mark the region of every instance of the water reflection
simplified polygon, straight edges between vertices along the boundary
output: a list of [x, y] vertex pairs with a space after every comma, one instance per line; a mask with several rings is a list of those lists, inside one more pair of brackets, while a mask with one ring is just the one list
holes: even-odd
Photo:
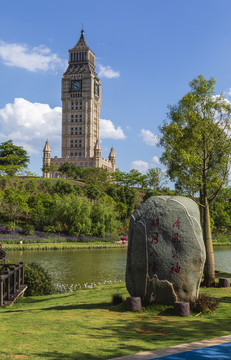
[[[25, 263], [32, 262], [36, 262], [48, 269], [52, 276], [52, 277], [57, 284], [63, 284], [68, 287], [72, 284], [79, 284], [82, 286], [86, 284], [124, 281], [125, 277], [126, 261], [126, 248], [115, 249], [95, 249], [65, 250], [34, 251], [14, 252], [7, 251], [7, 260], [13, 263], [17, 263], [21, 261]], [[215, 248], [215, 266], [217, 270], [219, 270], [231, 273], [231, 248], [223, 247]]]
[[111, 281], [113, 282], [124, 281], [126, 262], [126, 248], [120, 248], [118, 249], [94, 249], [66, 250], [32, 251], [26, 251], [18, 253], [16, 252], [7, 252], [7, 260], [14, 263], [15, 262], [23, 261], [25, 263], [36, 262], [48, 269], [56, 283], [65, 285], [78, 284], [82, 286], [93, 283], [97, 284]]

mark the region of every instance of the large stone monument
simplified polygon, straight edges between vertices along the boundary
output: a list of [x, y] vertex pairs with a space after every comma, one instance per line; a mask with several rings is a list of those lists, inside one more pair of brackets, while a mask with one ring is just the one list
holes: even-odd
[[189, 198], [183, 197], [153, 196], [135, 210], [130, 219], [126, 276], [126, 286], [131, 296], [140, 297], [147, 304], [154, 302], [162, 304], [172, 304], [177, 301], [182, 302], [188, 301], [197, 298], [205, 261], [205, 250], [200, 222], [200, 216], [197, 204]]

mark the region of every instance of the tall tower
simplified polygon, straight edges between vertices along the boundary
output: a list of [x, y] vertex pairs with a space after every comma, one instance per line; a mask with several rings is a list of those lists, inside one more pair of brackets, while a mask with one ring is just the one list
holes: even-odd
[[80, 38], [76, 45], [69, 51], [69, 65], [62, 78], [62, 157], [76, 158], [83, 159], [94, 157], [94, 148], [97, 141], [99, 141], [99, 129], [101, 97], [101, 85], [99, 80], [95, 71], [95, 54], [89, 48], [86, 43], [84, 36], [84, 32], [82, 29]]
[[[95, 70], [95, 55], [90, 49], [86, 43], [83, 28], [80, 37], [76, 45], [69, 51], [69, 60], [68, 67], [62, 77], [62, 141], [61, 158], [56, 157], [50, 158], [51, 151], [47, 140], [44, 150], [43, 165], [53, 165], [52, 169], [57, 169], [66, 162], [82, 167], [101, 167], [106, 169], [110, 172], [114, 172], [116, 167], [114, 150], [110, 152], [108, 160], [101, 157], [100, 134], [100, 117], [101, 95], [101, 84]], [[43, 177], [60, 177], [60, 172], [50, 169], [50, 173], [43, 173]]]
[[46, 166], [50, 166], [51, 162], [51, 151], [48, 140], [47, 140], [44, 147], [43, 152], [43, 177], [48, 178], [46, 177], [50, 177], [48, 172], [44, 171], [46, 170], [45, 168]]

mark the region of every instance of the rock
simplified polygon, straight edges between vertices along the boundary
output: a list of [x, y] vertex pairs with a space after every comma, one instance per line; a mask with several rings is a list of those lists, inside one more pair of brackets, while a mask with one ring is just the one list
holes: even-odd
[[129, 229], [127, 262], [126, 275], [126, 284], [128, 291], [132, 297], [140, 297], [144, 303], [148, 304], [154, 301], [163, 304], [169, 304], [173, 305], [176, 302], [188, 302], [196, 298], [199, 293], [199, 289], [205, 261], [205, 250], [200, 222], [200, 216], [197, 204], [192, 200], [185, 197], [175, 197], [155, 196], [150, 198], [138, 208], [131, 217]]
[[175, 302], [174, 305], [174, 310], [176, 315], [179, 316], [185, 317], [186, 316], [190, 316], [190, 303], [188, 302]]
[[139, 297], [127, 297], [126, 300], [126, 310], [135, 312], [136, 311], [140, 311], [141, 309], [141, 298]]

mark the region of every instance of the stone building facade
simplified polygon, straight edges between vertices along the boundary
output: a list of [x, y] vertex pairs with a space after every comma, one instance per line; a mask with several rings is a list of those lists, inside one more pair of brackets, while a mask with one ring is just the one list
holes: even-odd
[[[51, 150], [47, 139], [43, 152], [43, 166], [48, 165], [54, 168], [57, 168], [66, 162], [82, 167], [101, 167], [106, 169], [110, 172], [114, 172], [116, 168], [116, 155], [112, 147], [107, 160], [101, 157], [100, 134], [100, 117], [101, 95], [101, 83], [95, 71], [95, 54], [91, 51], [86, 43], [83, 30], [82, 29], [80, 38], [76, 45], [69, 51], [69, 65], [62, 77], [62, 151], [61, 158], [55, 157], [51, 158]], [[54, 169], [50, 172], [43, 171], [43, 177], [59, 177], [58, 173]]]

